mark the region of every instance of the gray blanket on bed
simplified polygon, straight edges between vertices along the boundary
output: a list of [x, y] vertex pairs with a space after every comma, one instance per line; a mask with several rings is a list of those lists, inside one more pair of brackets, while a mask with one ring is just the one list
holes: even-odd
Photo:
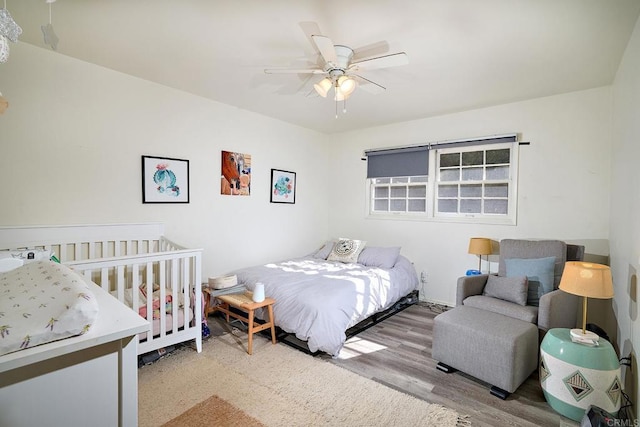
[[237, 270], [238, 282], [244, 284], [251, 291], [257, 282], [264, 283], [266, 296], [274, 298], [276, 302], [273, 307], [276, 325], [288, 333], [295, 333], [297, 338], [306, 341], [311, 352], [322, 351], [336, 357], [345, 343], [347, 329], [375, 313], [389, 308], [401, 298], [417, 288], [419, 283], [416, 272], [410, 261], [403, 256], [399, 256], [395, 266], [389, 269], [367, 267], [360, 264], [335, 262], [308, 257], [300, 258]]

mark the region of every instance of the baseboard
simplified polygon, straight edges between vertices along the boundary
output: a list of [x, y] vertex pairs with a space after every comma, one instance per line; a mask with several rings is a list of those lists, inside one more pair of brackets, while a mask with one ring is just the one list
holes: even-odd
[[429, 304], [433, 304], [447, 307], [448, 308], [454, 308], [455, 306], [456, 305], [451, 305], [451, 303], [449, 303], [437, 300], [424, 298], [424, 295], [420, 295], [420, 302], [423, 302]]

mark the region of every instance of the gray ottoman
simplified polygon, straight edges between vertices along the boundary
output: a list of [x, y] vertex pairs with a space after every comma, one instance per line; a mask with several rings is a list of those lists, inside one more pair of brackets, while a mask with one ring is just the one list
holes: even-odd
[[536, 370], [538, 362], [538, 330], [537, 325], [473, 307], [459, 306], [435, 317], [432, 348], [432, 358], [440, 362], [438, 368], [446, 372], [448, 367], [457, 369], [492, 385], [491, 393], [503, 399], [513, 392]]

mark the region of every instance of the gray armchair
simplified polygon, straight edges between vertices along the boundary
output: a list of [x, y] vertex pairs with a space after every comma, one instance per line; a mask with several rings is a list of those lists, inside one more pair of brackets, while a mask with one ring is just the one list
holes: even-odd
[[[537, 368], [539, 341], [548, 329], [558, 327], [571, 328], [576, 326], [579, 297], [557, 290], [566, 260], [582, 260], [584, 248], [556, 240], [540, 241], [505, 239], [500, 242], [499, 270], [497, 275], [462, 276], [457, 283], [457, 307], [435, 316], [432, 349], [432, 357], [439, 361], [436, 368], [448, 373], [460, 370], [491, 384], [491, 394], [504, 399], [518, 388]], [[545, 293], [541, 295], [540, 287], [544, 288]]]
[[498, 276], [506, 276], [507, 272], [505, 260], [514, 258], [525, 259], [532, 259], [555, 256], [553, 290], [541, 296], [539, 300], [539, 306], [522, 305], [489, 296], [482, 295], [489, 275], [466, 276], [459, 278], [457, 283], [456, 306], [464, 305], [494, 312], [525, 321], [536, 324], [542, 333], [552, 328], [572, 328], [576, 326], [579, 303], [579, 297], [560, 291], [558, 287], [566, 261], [581, 261], [584, 256], [584, 246], [574, 245], [568, 245], [558, 240], [529, 240], [503, 239], [500, 243], [499, 265]]

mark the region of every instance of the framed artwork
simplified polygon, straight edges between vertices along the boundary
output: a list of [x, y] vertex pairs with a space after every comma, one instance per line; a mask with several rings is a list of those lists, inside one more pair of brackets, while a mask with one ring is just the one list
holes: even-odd
[[142, 187], [143, 203], [189, 203], [189, 161], [180, 159], [148, 156], [142, 156]]
[[251, 189], [251, 155], [247, 154], [227, 151], [221, 151], [221, 195], [232, 195], [249, 196]]
[[288, 203], [293, 204], [295, 203], [296, 181], [296, 173], [293, 172], [275, 169], [271, 169], [271, 190], [270, 203]]

